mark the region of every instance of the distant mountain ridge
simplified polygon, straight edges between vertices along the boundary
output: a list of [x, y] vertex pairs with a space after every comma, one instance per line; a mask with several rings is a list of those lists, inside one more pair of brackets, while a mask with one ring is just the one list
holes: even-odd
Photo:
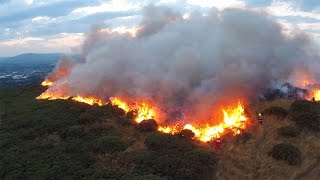
[[22, 64], [26, 63], [31, 64], [48, 64], [55, 63], [60, 59], [65, 56], [70, 57], [76, 58], [76, 59], [80, 56], [76, 54], [72, 54], [54, 53], [39, 54], [35, 53], [24, 53], [26, 54], [21, 54], [16, 56], [10, 57], [0, 57], [0, 63], [3, 64]]
[[21, 54], [16, 56], [5, 58], [0, 58], [0, 63], [3, 64], [12, 64], [10, 65], [17, 64], [48, 64], [55, 63], [65, 54], [59, 53], [55, 53], [41, 54], [31, 53], [27, 53], [25, 54]]

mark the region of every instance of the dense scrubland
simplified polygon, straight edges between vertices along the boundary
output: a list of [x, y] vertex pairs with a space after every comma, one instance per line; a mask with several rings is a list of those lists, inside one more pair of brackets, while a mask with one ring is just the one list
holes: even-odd
[[[0, 179], [7, 179], [157, 179], [279, 179], [317, 179], [320, 175], [320, 140], [319, 136], [320, 126], [320, 102], [279, 100], [264, 102], [259, 102], [249, 105], [246, 110], [250, 119], [250, 126], [239, 135], [233, 136], [227, 133], [222, 138], [222, 151], [215, 152], [213, 143], [203, 143], [192, 139], [192, 133], [185, 131], [175, 136], [161, 133], [156, 131], [157, 125], [155, 121], [149, 120], [138, 125], [133, 123], [131, 114], [111, 105], [101, 107], [88, 105], [67, 100], [48, 101], [35, 99], [44, 89], [40, 87], [29, 87], [17, 89], [0, 89], [1, 120], [0, 133]], [[262, 126], [258, 124], [256, 115], [260, 112], [264, 114], [265, 120]]]

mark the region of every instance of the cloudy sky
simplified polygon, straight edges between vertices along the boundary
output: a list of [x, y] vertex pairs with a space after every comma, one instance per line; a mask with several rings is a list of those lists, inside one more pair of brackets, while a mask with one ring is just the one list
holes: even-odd
[[11, 56], [28, 52], [44, 53], [51, 52], [57, 52], [72, 53], [77, 52], [85, 36], [93, 28], [99, 27], [108, 28], [114, 31], [132, 31], [137, 23], [140, 21], [143, 7], [151, 4], [158, 5], [165, 5], [184, 14], [187, 17], [189, 13], [196, 12], [205, 13], [209, 11], [212, 7], [220, 10], [231, 7], [242, 8], [267, 12], [284, 27], [284, 31], [300, 30], [310, 34], [310, 35], [320, 47], [320, 0], [157, 0], [64, 0], [0, 0], [0, 56]]

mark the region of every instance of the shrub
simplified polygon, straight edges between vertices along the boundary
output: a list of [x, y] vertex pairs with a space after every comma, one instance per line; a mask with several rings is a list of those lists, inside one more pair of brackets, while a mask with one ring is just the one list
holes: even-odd
[[270, 107], [266, 109], [262, 112], [265, 115], [272, 115], [276, 116], [280, 118], [284, 118], [286, 117], [288, 113], [286, 109], [285, 109], [281, 107], [274, 106]]
[[277, 130], [279, 135], [286, 137], [295, 137], [299, 136], [300, 132], [300, 131], [297, 127], [293, 126], [284, 126], [286, 127], [282, 127]]
[[85, 127], [87, 126], [81, 125], [75, 125], [73, 126], [72, 126], [65, 131], [62, 135], [63, 138], [74, 137], [81, 137], [85, 136], [88, 132], [87, 128]]
[[174, 149], [178, 149], [185, 150], [194, 148], [192, 141], [187, 141], [184, 139], [176, 137], [178, 136], [173, 136], [169, 134], [165, 134], [155, 133], [147, 137], [144, 143], [149, 150]]
[[147, 120], [145, 120], [141, 121], [138, 125], [138, 129], [143, 132], [153, 132], [157, 130], [158, 126], [157, 122], [155, 120], [151, 119]]
[[269, 153], [270, 156], [277, 160], [281, 160], [285, 161], [290, 165], [297, 165], [301, 164], [302, 161], [301, 152], [298, 148], [291, 144], [282, 143], [282, 144], [275, 145]]
[[183, 129], [185, 130], [180, 131], [177, 135], [180, 137], [188, 139], [192, 139], [195, 135], [196, 134], [192, 131], [188, 129]]
[[126, 115], [126, 118], [133, 121], [137, 116], [137, 114], [135, 110], [131, 110], [133, 111], [129, 111]]
[[320, 131], [320, 114], [304, 113], [303, 113], [294, 118], [296, 125], [302, 129], [309, 130], [313, 131], [318, 132]]
[[97, 144], [100, 150], [108, 153], [112, 153], [125, 150], [127, 146], [127, 144], [118, 137], [114, 136], [106, 136], [102, 137], [97, 140]]
[[140, 174], [154, 174], [158, 176], [166, 176], [170, 179], [183, 179], [187, 180], [198, 179], [209, 179], [208, 176], [213, 175], [217, 164], [217, 160], [213, 154], [214, 153], [201, 149], [192, 149], [186, 150], [172, 149], [168, 150], [164, 149], [160, 149], [162, 150], [147, 152], [136, 157], [135, 161], [136, 167], [136, 171]]
[[306, 112], [314, 114], [320, 114], [320, 105], [310, 101], [302, 100], [300, 101], [296, 101], [292, 104], [290, 108], [289, 113], [293, 114]]
[[133, 124], [133, 120], [129, 119], [125, 117], [120, 117], [116, 119], [116, 122], [123, 126], [128, 126]]

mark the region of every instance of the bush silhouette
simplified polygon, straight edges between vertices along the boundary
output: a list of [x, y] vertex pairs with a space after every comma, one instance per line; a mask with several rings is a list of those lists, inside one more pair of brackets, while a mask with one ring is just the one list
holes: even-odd
[[262, 112], [262, 114], [267, 115], [272, 115], [276, 116], [280, 118], [284, 118], [286, 117], [288, 113], [286, 109], [285, 109], [281, 107], [273, 106], [271, 107], [270, 107], [266, 109]]
[[102, 137], [97, 140], [97, 144], [99, 148], [99, 150], [104, 151], [102, 152], [112, 153], [125, 150], [127, 146], [127, 144], [118, 137], [114, 136], [106, 136]]
[[116, 119], [116, 122], [123, 126], [128, 126], [133, 124], [133, 120], [129, 119], [125, 117], [120, 117]]
[[282, 143], [282, 144], [275, 145], [269, 153], [270, 156], [277, 160], [281, 160], [285, 161], [290, 165], [298, 165], [302, 163], [301, 151], [298, 148], [291, 144]]
[[183, 138], [190, 139], [192, 139], [195, 135], [196, 134], [192, 131], [188, 129], [183, 129], [185, 130], [180, 131], [177, 135]]
[[299, 136], [300, 132], [299, 128], [298, 128], [294, 126], [284, 126], [286, 127], [282, 127], [277, 130], [279, 135], [286, 137], [295, 137]]
[[151, 119], [147, 120], [145, 120], [141, 121], [138, 125], [138, 129], [143, 132], [153, 132], [157, 130], [158, 126], [157, 122], [155, 120]]

